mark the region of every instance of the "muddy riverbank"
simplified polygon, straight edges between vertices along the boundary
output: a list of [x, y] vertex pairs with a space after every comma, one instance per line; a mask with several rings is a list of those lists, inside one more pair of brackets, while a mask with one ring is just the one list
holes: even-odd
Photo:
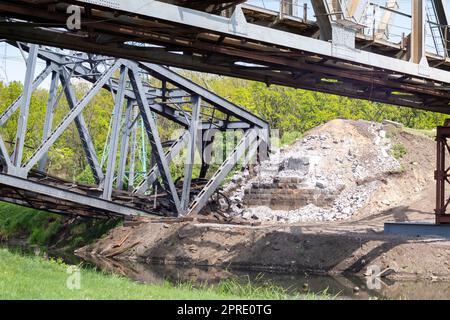
[[372, 269], [380, 270], [385, 277], [392, 279], [409, 279], [450, 280], [450, 241], [445, 239], [404, 237], [392, 235], [384, 235], [380, 227], [367, 225], [356, 225], [347, 223], [262, 226], [252, 226], [199, 223], [172, 223], [154, 222], [116, 228], [96, 243], [82, 248], [76, 251], [77, 255], [107, 258], [122, 261], [134, 261], [142, 263], [193, 266], [210, 266], [260, 271], [339, 275], [351, 275], [364, 276]]

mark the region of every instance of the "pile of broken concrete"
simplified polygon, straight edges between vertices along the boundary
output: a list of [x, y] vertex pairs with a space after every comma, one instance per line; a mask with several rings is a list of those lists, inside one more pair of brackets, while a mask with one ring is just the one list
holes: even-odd
[[370, 201], [371, 195], [379, 188], [386, 176], [400, 172], [402, 168], [399, 162], [390, 155], [392, 143], [387, 135], [383, 124], [359, 120], [339, 120], [331, 121], [308, 132], [303, 139], [291, 146], [274, 151], [268, 160], [255, 167], [253, 176], [247, 171], [236, 174], [224, 190], [231, 200], [230, 216], [240, 216], [245, 219], [267, 222], [280, 222], [291, 223], [307, 221], [333, 221], [347, 219], [353, 216]]

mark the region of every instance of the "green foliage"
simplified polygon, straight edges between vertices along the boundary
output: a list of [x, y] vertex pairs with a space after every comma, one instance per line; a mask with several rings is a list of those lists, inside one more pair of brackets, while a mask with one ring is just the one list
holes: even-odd
[[[75, 155], [75, 151], [71, 148], [62, 146], [59, 148], [53, 148], [49, 153], [49, 170], [56, 172], [65, 177], [71, 177], [76, 173], [74, 161]], [[70, 172], [71, 167], [73, 170], [73, 172]]]
[[321, 93], [273, 85], [269, 87], [262, 83], [212, 75], [207, 75], [191, 72], [185, 72], [185, 75], [201, 85], [205, 85], [211, 90], [227, 98], [233, 102], [244, 107], [269, 122], [272, 128], [279, 129], [281, 138], [286, 133], [298, 132], [302, 133], [316, 126], [336, 118], [351, 119], [362, 119], [379, 122], [386, 119], [402, 123], [407, 127], [419, 129], [430, 129], [442, 124], [448, 116], [442, 114], [395, 106]]
[[275, 299], [282, 299], [288, 296], [288, 290], [284, 288], [278, 286], [270, 282], [267, 282], [261, 285], [256, 285], [251, 282], [249, 277], [246, 282], [231, 278], [221, 282], [217, 287], [217, 291], [224, 295], [243, 296], [253, 296], [272, 297]]
[[82, 172], [77, 176], [75, 180], [78, 182], [88, 184], [95, 184], [95, 180], [91, 170], [90, 167], [86, 166]]
[[[117, 226], [120, 220], [77, 219], [73, 220], [62, 216], [29, 208], [19, 206], [12, 204], [0, 202], [0, 237], [27, 237], [29, 244], [35, 244], [41, 246], [49, 246], [54, 244], [59, 241], [63, 242], [58, 244], [68, 249], [77, 248], [88, 244], [98, 239], [111, 229]], [[62, 234], [62, 239], [58, 236]]]
[[[33, 240], [44, 240], [48, 237], [52, 236], [54, 231], [55, 225], [62, 220], [62, 216], [55, 215], [29, 208], [22, 207], [12, 204], [0, 203], [0, 235], [7, 236], [11, 236], [22, 233], [30, 235], [34, 234], [32, 239], [30, 239], [33, 244]], [[44, 233], [41, 235], [37, 234], [38, 231]]]
[[391, 149], [390, 152], [391, 156], [398, 160], [402, 158], [406, 155], [407, 151], [407, 150], [404, 145], [400, 144], [394, 144]]

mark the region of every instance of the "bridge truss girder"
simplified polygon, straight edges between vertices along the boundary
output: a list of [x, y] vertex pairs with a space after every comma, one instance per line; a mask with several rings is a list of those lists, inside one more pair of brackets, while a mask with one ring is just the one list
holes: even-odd
[[[317, 40], [311, 33], [318, 30], [317, 25], [304, 21], [296, 22], [306, 30], [305, 34], [280, 30], [271, 25], [259, 25], [246, 20], [245, 13], [251, 11], [247, 4], [235, 6], [233, 15], [229, 17], [224, 12], [214, 13], [205, 8], [191, 7], [188, 1], [150, 1], [140, 8], [134, 1], [116, 0], [107, 3], [95, 0], [75, 0], [59, 1], [57, 5], [47, 2], [37, 2], [32, 0], [6, 1], [1, 0], [0, 7], [6, 19], [0, 26], [0, 36], [8, 39], [42, 44], [160, 64], [260, 81], [270, 84], [277, 84], [403, 106], [445, 113], [450, 113], [449, 72], [450, 59], [427, 56], [428, 65], [419, 65], [408, 61], [408, 54], [411, 50], [398, 44], [375, 46], [376, 40], [358, 39], [357, 46], [350, 47], [346, 42], [342, 43], [331, 35], [331, 42]], [[66, 30], [65, 25], [67, 18], [66, 7], [72, 4], [78, 4], [82, 9], [82, 29], [78, 31]], [[349, 11], [354, 13], [363, 1], [349, 1]], [[216, 3], [234, 6], [241, 1], [220, 1]], [[438, 16], [445, 16], [437, 5]], [[320, 31], [326, 28], [318, 21]], [[329, 15], [325, 8], [324, 14]]]
[[[261, 147], [268, 145], [269, 128], [267, 123], [240, 107], [199, 86], [191, 81], [164, 67], [152, 64], [77, 52], [59, 51], [52, 48], [13, 42], [9, 42], [21, 51], [26, 58], [26, 74], [23, 93], [0, 116], [0, 127], [4, 125], [16, 111], [20, 112], [13, 152], [7, 149], [4, 139], [0, 138], [0, 150], [2, 169], [0, 176], [0, 199], [53, 212], [88, 216], [158, 214], [177, 216], [199, 213], [226, 176], [238, 163], [242, 156], [254, 156], [259, 146], [263, 156], [268, 152]], [[49, 175], [46, 171], [49, 150], [72, 123], [76, 127], [87, 161], [95, 181], [95, 185], [85, 185], [66, 181]], [[203, 154], [203, 137], [214, 131], [221, 133], [229, 130], [242, 130], [245, 134], [230, 155], [209, 182], [199, 183], [193, 173], [195, 154], [199, 152], [203, 163], [207, 157]], [[113, 93], [114, 105], [112, 110], [106, 168], [99, 161], [89, 129], [83, 117], [83, 112], [92, 100], [103, 88]], [[26, 156], [25, 141], [32, 93], [49, 75], [51, 79], [41, 142]], [[135, 158], [127, 156], [136, 146], [136, 124], [139, 120], [142, 124], [155, 164], [139, 184], [134, 185], [134, 174]], [[156, 114], [180, 125], [183, 131], [177, 140], [167, 143], [161, 142]], [[182, 186], [176, 184], [170, 170], [170, 163], [184, 148], [187, 154]], [[70, 110], [57, 125], [53, 124], [53, 115], [59, 103], [60, 94], [65, 97]], [[70, 83], [76, 78], [90, 83], [89, 89], [79, 101]], [[45, 62], [46, 68], [34, 78], [37, 60]], [[131, 185], [124, 189], [124, 181], [127, 171], [127, 163]], [[159, 178], [162, 191], [153, 188]]]

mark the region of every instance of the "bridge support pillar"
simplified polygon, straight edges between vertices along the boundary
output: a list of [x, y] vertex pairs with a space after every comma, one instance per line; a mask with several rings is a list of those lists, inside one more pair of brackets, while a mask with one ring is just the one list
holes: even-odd
[[436, 224], [450, 224], [450, 214], [447, 214], [447, 209], [450, 203], [450, 197], [446, 197], [446, 185], [450, 183], [449, 177], [450, 177], [449, 170], [450, 172], [450, 167], [446, 165], [446, 154], [450, 152], [449, 137], [450, 139], [450, 126], [447, 126], [448, 121], [446, 121], [446, 125], [444, 126], [437, 127], [436, 139], [437, 143], [436, 169], [435, 173], [436, 187], [436, 207], [435, 211], [436, 215]]

